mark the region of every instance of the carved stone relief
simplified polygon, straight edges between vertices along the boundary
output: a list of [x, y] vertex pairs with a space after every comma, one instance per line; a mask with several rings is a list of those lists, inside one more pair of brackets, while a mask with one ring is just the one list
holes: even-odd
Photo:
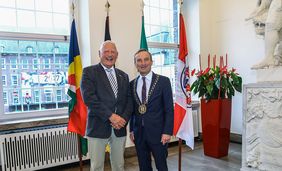
[[245, 109], [245, 136], [245, 143], [245, 152], [244, 161], [247, 167], [254, 168], [255, 170], [270, 171], [282, 171], [282, 88], [265, 88], [250, 88], [246, 90]]

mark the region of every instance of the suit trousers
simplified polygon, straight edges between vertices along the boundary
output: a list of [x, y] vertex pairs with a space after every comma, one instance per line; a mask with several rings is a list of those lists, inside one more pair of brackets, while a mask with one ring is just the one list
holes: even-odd
[[137, 153], [138, 158], [139, 166], [140, 171], [153, 171], [153, 169], [151, 163], [151, 154], [153, 155], [155, 162], [156, 167], [158, 171], [168, 171], [167, 162], [168, 151], [167, 150], [168, 144], [163, 145], [161, 142], [157, 143], [152, 143], [147, 140], [146, 131], [145, 133], [144, 127], [141, 127], [140, 130], [140, 134], [138, 138], [135, 137], [135, 146]]
[[124, 152], [125, 148], [126, 136], [122, 137], [116, 137], [116, 136], [113, 129], [112, 128], [112, 133], [110, 137], [105, 139], [99, 138], [88, 137], [89, 145], [89, 151], [91, 163], [91, 171], [104, 171], [105, 150], [107, 144], [109, 143], [111, 149], [110, 152], [111, 170], [114, 171], [124, 171]]

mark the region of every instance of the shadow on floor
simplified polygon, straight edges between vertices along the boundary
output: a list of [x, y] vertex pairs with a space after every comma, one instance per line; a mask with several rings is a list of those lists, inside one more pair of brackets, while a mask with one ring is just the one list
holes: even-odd
[[[202, 142], [196, 141], [194, 150], [192, 150], [188, 147], [186, 145], [182, 145], [182, 165], [181, 169], [184, 171], [228, 171], [239, 171], [241, 167], [241, 144], [234, 143], [230, 143], [228, 156], [218, 159], [206, 156], [203, 153], [203, 149]], [[169, 151], [168, 160], [168, 171], [178, 171], [178, 142], [173, 142], [175, 143], [170, 144], [168, 151]], [[139, 170], [138, 165], [137, 157], [135, 155], [131, 155], [131, 157], [125, 157], [125, 171], [134, 171]], [[46, 169], [43, 171], [53, 171], [57, 170], [66, 171], [80, 171], [79, 163], [75, 163], [67, 165]], [[83, 171], [90, 171], [90, 164], [89, 160], [83, 162]], [[109, 160], [105, 160], [105, 171], [111, 171]], [[156, 170], [153, 162], [152, 164], [155, 171]]]

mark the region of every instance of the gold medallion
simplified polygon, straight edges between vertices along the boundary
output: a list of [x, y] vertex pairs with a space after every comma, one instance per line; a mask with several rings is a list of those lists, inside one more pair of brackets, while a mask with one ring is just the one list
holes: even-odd
[[140, 106], [139, 104], [138, 110], [140, 114], [142, 114], [146, 113], [147, 108], [145, 104], [141, 104]]

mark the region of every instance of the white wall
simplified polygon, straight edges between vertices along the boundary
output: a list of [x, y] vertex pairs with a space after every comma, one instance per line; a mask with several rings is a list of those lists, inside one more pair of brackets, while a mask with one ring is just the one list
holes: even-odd
[[[203, 58], [202, 63], [203, 67], [207, 67], [207, 55], [210, 54], [224, 55], [228, 53], [228, 59], [229, 67], [235, 67], [243, 79], [243, 84], [256, 82], [256, 72], [249, 68], [263, 58], [264, 50], [264, 43], [262, 39], [258, 38], [255, 34], [252, 22], [244, 21], [256, 6], [257, 0], [185, 0], [183, 13], [186, 25], [186, 29], [189, 49], [189, 59], [190, 69], [198, 68], [198, 54], [201, 53]], [[116, 42], [119, 52], [119, 57], [116, 66], [128, 73], [131, 80], [137, 74], [133, 62], [133, 54], [139, 48], [141, 21], [141, 13], [140, 0], [123, 0], [121, 1], [110, 1], [111, 5], [110, 12], [110, 29], [112, 40]], [[99, 63], [98, 52], [100, 44], [104, 38], [104, 28], [106, 12], [105, 7], [106, 0], [84, 0], [79, 2], [79, 13], [80, 47], [84, 66]], [[233, 99], [231, 132], [241, 134], [242, 132], [242, 94], [237, 93]]]
[[[125, 0], [119, 1], [110, 1], [110, 27], [111, 39], [116, 43], [118, 50], [119, 54], [117, 62], [116, 67], [121, 69], [130, 75], [130, 79], [133, 79], [136, 74], [136, 72], [133, 61], [133, 54], [137, 51], [139, 47], [141, 26], [141, 11], [140, 0]], [[81, 55], [83, 59], [83, 67], [88, 66], [92, 64], [97, 64], [100, 60], [98, 56], [98, 52], [100, 45], [104, 40], [105, 20], [106, 16], [106, 12], [105, 5], [107, 1], [105, 0], [80, 0], [78, 6], [79, 4], [79, 25], [80, 43]]]
[[[264, 41], [256, 36], [252, 22], [244, 21], [254, 9], [258, 0], [199, 0], [200, 30], [200, 52], [205, 58], [202, 62], [206, 68], [207, 64], [207, 56], [210, 52], [211, 54], [224, 55], [228, 52], [228, 64], [230, 68], [233, 67], [237, 69], [238, 73], [242, 76], [243, 84], [252, 83], [256, 82], [256, 72], [250, 69], [252, 65], [253, 65], [263, 58], [264, 52]], [[232, 115], [231, 132], [234, 133], [242, 134], [242, 118], [243, 114], [242, 107], [242, 97], [244, 96], [240, 93], [236, 93], [232, 103]]]

